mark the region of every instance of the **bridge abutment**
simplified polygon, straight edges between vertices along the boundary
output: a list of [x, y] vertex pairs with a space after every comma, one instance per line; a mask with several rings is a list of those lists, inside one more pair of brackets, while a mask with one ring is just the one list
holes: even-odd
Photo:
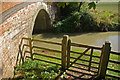
[[[24, 8], [14, 14], [4, 22], [0, 25], [0, 77], [5, 78], [13, 77], [15, 63], [16, 63], [17, 56], [19, 49], [19, 45], [22, 38], [23, 37], [32, 37], [32, 33], [34, 28], [35, 22], [36, 19], [40, 11], [40, 10], [44, 10], [43, 15], [44, 13], [44, 12], [49, 14], [46, 15], [49, 16], [51, 22], [53, 18], [54, 18], [55, 14], [53, 12], [52, 16], [49, 11], [50, 5], [46, 5], [44, 2], [36, 2]], [[48, 24], [51, 25], [52, 23], [52, 22], [47, 23], [46, 25], [45, 23], [45, 21], [43, 26], [45, 25], [47, 26]], [[44, 27], [40, 29], [46, 29], [49, 27], [47, 27], [44, 28]], [[43, 24], [41, 23], [37, 25]], [[47, 17], [46, 19], [48, 19]]]

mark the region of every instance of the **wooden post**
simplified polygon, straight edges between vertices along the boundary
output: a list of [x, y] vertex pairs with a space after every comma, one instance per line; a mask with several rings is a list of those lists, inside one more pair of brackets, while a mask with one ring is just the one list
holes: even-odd
[[22, 65], [24, 62], [22, 54], [22, 49], [21, 51], [22, 48], [21, 47], [23, 40], [24, 39], [22, 39], [19, 46], [18, 59], [19, 57], [19, 53], [20, 55], [20, 60], [19, 64], [21, 64], [21, 59], [22, 61]]
[[106, 40], [105, 45], [103, 49], [103, 53], [101, 57], [101, 60], [98, 74], [99, 78], [104, 79], [106, 75], [107, 65], [108, 67], [108, 62], [110, 54], [111, 47], [110, 46], [111, 43], [108, 41], [107, 42]]
[[67, 68], [69, 68], [70, 64], [70, 54], [71, 44], [71, 40], [69, 38], [67, 46]]
[[31, 57], [31, 59], [33, 59], [32, 48], [32, 41], [30, 37], [29, 39], [29, 45]]
[[22, 61], [22, 65], [23, 63], [23, 58], [21, 48], [21, 46], [19, 46], [20, 57], [20, 61], [19, 64], [21, 64], [21, 59]]
[[62, 70], [64, 71], [66, 68], [66, 51], [67, 47], [66, 49], [68, 36], [66, 35], [63, 36], [62, 45], [62, 57], [61, 55], [62, 59]]

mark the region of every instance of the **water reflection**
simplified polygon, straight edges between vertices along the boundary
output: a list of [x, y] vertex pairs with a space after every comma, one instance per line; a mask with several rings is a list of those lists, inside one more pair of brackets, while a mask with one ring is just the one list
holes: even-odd
[[109, 36], [104, 38], [102, 37], [99, 39], [97, 39], [94, 45], [99, 46], [105, 42], [106, 41], [110, 41], [111, 43], [112, 50], [116, 51], [120, 51], [119, 49], [120, 43], [119, 42], [120, 36], [119, 35], [115, 35], [113, 36]]

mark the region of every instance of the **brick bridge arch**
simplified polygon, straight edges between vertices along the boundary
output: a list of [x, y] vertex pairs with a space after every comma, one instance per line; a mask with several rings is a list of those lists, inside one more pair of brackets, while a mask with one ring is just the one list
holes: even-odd
[[[19, 49], [19, 45], [22, 38], [23, 37], [32, 37], [33, 30], [34, 31], [38, 29], [38, 33], [41, 30], [45, 31], [43, 30], [50, 28], [53, 20], [55, 17], [55, 12], [53, 11], [56, 11], [54, 7], [54, 10], [53, 7], [50, 5], [48, 5], [43, 2], [36, 2], [32, 4], [31, 4], [24, 8], [18, 11], [6, 20], [1, 24], [0, 25], [0, 79], [3, 78], [8, 78], [13, 76], [15, 63], [17, 58], [17, 56]], [[41, 21], [41, 19], [43, 19], [43, 22], [40, 22], [38, 25], [37, 22]], [[38, 26], [39, 25], [42, 24], [42, 26], [42, 27]], [[43, 14], [43, 17], [42, 18], [39, 16], [42, 16]], [[45, 25], [46, 25], [44, 28], [43, 26]], [[50, 21], [45, 21], [48, 20]], [[44, 23], [47, 23], [47, 25], [46, 24]], [[45, 18], [47, 19], [44, 19]]]
[[50, 17], [48, 13], [45, 9], [40, 9], [40, 10], [37, 15], [35, 19], [34, 25], [32, 29], [32, 34], [35, 34], [48, 31], [49, 30], [52, 28], [51, 21]]

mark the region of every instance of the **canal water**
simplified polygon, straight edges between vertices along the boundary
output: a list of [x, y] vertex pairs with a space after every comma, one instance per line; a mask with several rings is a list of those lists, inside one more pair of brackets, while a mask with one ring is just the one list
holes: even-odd
[[[120, 52], [120, 41], [119, 43], [120, 39], [120, 32], [98, 32], [94, 33], [62, 33], [58, 34], [50, 33], [45, 33], [41, 34], [33, 35], [33, 38], [38, 39], [49, 40], [47, 41], [61, 42], [63, 35], [69, 35], [69, 38], [73, 41], [71, 42], [77, 43], [89, 45], [95, 46], [99, 46], [102, 47], [102, 46], [105, 42], [106, 41], [110, 41], [111, 43], [112, 50], [115, 51]], [[43, 45], [41, 46], [45, 47], [49, 48], [48, 47], [56, 49], [58, 49], [58, 46], [53, 46], [53, 45], [38, 43], [38, 42], [33, 44], [38, 45]]]

